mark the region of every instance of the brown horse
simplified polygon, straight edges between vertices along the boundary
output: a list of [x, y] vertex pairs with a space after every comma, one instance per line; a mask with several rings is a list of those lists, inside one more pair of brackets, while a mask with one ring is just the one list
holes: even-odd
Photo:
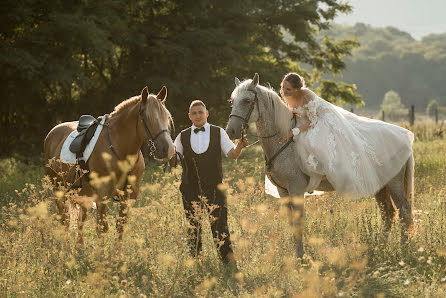
[[[68, 227], [70, 220], [70, 213], [67, 206], [67, 195], [71, 189], [77, 186], [79, 190], [79, 198], [90, 198], [96, 202], [97, 208], [97, 232], [99, 236], [108, 230], [108, 224], [106, 220], [106, 204], [112, 198], [119, 198], [120, 210], [116, 225], [118, 233], [118, 239], [122, 240], [123, 229], [128, 217], [128, 200], [137, 198], [145, 164], [140, 148], [144, 142], [149, 142], [152, 154], [158, 159], [164, 159], [174, 155], [174, 146], [169, 131], [173, 123], [171, 115], [164, 105], [167, 95], [167, 89], [164, 85], [157, 95], [149, 94], [147, 86], [143, 89], [140, 96], [135, 96], [124, 101], [115, 107], [113, 112], [107, 116], [96, 144], [86, 164], [90, 171], [90, 175], [71, 164], [65, 164], [60, 161], [60, 155], [63, 144], [68, 135], [76, 129], [78, 121], [62, 123], [54, 127], [48, 134], [45, 140], [44, 147], [46, 162], [45, 170], [57, 189], [55, 201], [59, 210], [61, 222]], [[79, 212], [77, 245], [83, 246], [83, 226], [87, 213], [87, 205], [80, 203], [78, 208]]]

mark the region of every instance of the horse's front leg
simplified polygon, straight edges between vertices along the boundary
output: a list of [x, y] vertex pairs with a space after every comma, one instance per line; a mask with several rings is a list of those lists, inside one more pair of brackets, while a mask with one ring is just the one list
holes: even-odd
[[[123, 238], [124, 227], [127, 223], [129, 214], [129, 203], [134, 202], [139, 194], [140, 188], [141, 179], [143, 175], [145, 166], [144, 159], [141, 152], [142, 151], [138, 151], [139, 156], [135, 164], [133, 169], [129, 172], [126, 181], [125, 192], [120, 201], [120, 209], [119, 216], [116, 223], [116, 227], [118, 234], [117, 240], [119, 245]], [[134, 176], [134, 179], [129, 178]]]
[[287, 205], [289, 212], [289, 221], [293, 229], [293, 235], [295, 240], [296, 246], [296, 253], [299, 258], [303, 258], [304, 253], [303, 238], [303, 234], [305, 227], [305, 221], [304, 198], [304, 191], [306, 184], [301, 185], [295, 182], [290, 182], [287, 191], [282, 191], [282, 193], [279, 191], [280, 196], [285, 195], [289, 197]]
[[116, 223], [116, 226], [118, 234], [118, 242], [121, 242], [123, 238], [124, 227], [127, 223], [129, 214], [129, 210], [130, 208], [129, 203], [136, 201], [136, 199], [139, 193], [140, 187], [140, 178], [143, 175], [144, 165], [139, 164], [131, 174], [137, 177], [133, 183], [127, 185], [125, 193], [121, 198], [120, 203], [120, 209], [119, 216]]
[[107, 232], [109, 228], [108, 223], [106, 219], [106, 208], [107, 206], [106, 201], [106, 197], [103, 197], [97, 200], [97, 225], [96, 230], [99, 237], [102, 237], [102, 234]]
[[123, 238], [124, 227], [127, 223], [128, 219], [128, 215], [129, 209], [127, 196], [123, 196], [120, 201], [120, 207], [119, 216], [117, 219], [116, 223], [116, 227], [118, 234], [118, 239], [117, 237], [118, 242], [121, 242]]
[[108, 223], [106, 218], [107, 212], [107, 205], [108, 201], [112, 199], [115, 192], [114, 183], [105, 183], [99, 187], [96, 192], [97, 196], [96, 204], [97, 210], [97, 224], [96, 229], [98, 237], [102, 237], [102, 234], [108, 232], [109, 228]]
[[76, 245], [77, 249], [80, 249], [84, 247], [83, 230], [84, 224], [87, 217], [87, 213], [88, 209], [84, 206], [81, 203], [80, 206], [80, 212], [78, 220], [78, 232]]
[[68, 211], [65, 204], [65, 196], [64, 196], [60, 198], [59, 197], [55, 197], [55, 202], [58, 209], [58, 217], [60, 221], [60, 222], [68, 231], [69, 225], [69, 220]]

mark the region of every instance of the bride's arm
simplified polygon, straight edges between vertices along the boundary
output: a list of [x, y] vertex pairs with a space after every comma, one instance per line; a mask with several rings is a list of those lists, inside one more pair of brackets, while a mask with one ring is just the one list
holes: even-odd
[[316, 106], [311, 102], [315, 101], [312, 99], [313, 95], [312, 95], [311, 91], [307, 91], [308, 93], [304, 95], [304, 103], [302, 107], [306, 110], [306, 112], [304, 116], [300, 116], [300, 118], [305, 120], [303, 124], [302, 124], [297, 127], [292, 128], [289, 132], [287, 136], [280, 138], [280, 143], [284, 143], [288, 141], [295, 136], [296, 136], [300, 133], [306, 131], [310, 128], [314, 127], [316, 123]]
[[316, 125], [319, 115], [318, 110], [318, 106], [317, 95], [313, 92], [307, 89], [304, 94], [304, 102], [305, 104], [303, 106], [306, 112], [305, 115], [310, 124], [310, 127], [314, 127]]
[[286, 141], [287, 141], [291, 138], [298, 135], [300, 133], [306, 131], [310, 128], [312, 127], [311, 124], [310, 119], [309, 121], [308, 117], [305, 116], [301, 118], [306, 120], [305, 123], [300, 125], [300, 126], [292, 128], [288, 134], [288, 135], [285, 140]]
[[310, 128], [312, 127], [311, 124], [310, 120], [306, 116], [301, 118], [306, 120], [305, 123], [300, 125], [300, 126], [292, 128], [289, 132], [288, 135], [279, 139], [281, 143], [284, 143], [288, 141], [293, 137], [298, 135], [300, 133], [306, 131]]
[[313, 92], [309, 90], [304, 90], [304, 101], [303, 108], [304, 108], [306, 112], [304, 117], [301, 117], [306, 120], [304, 124], [303, 124], [298, 127], [293, 128], [292, 131], [293, 136], [297, 136], [300, 132], [304, 132], [310, 128], [314, 127], [317, 121], [317, 103], [315, 99], [315, 96]]

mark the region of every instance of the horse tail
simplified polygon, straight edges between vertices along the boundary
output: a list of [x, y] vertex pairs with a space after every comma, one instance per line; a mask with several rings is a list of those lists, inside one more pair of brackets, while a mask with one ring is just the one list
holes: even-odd
[[51, 158], [54, 156], [51, 156], [51, 145], [52, 139], [51, 141], [52, 135], [52, 131], [50, 131], [47, 135], [44, 141], [44, 154], [45, 158], [44, 162], [45, 174], [48, 175], [52, 174], [53, 173], [51, 170], [51, 162], [52, 164]]
[[405, 177], [405, 190], [407, 199], [409, 202], [412, 209], [413, 209], [414, 193], [414, 160], [413, 153], [412, 153], [409, 158], [406, 164]]

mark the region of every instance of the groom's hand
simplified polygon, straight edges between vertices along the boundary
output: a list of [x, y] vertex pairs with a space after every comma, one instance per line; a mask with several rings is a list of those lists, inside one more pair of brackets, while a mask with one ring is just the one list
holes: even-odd
[[246, 137], [245, 137], [242, 139], [238, 140], [238, 144], [236, 144], [243, 147], [241, 148], [244, 148], [248, 146], [248, 141]]
[[175, 147], [175, 151], [173, 155], [169, 160], [169, 166], [172, 167], [176, 167], [177, 165], [177, 156], [176, 149]]
[[282, 136], [284, 137], [279, 138], [279, 143], [283, 144], [288, 142], [293, 136], [293, 134], [291, 130], [290, 130], [287, 136]]
[[242, 149], [248, 145], [247, 139], [245, 138], [238, 140], [236, 146], [227, 153], [227, 157], [231, 158], [232, 159], [236, 159], [240, 156]]

